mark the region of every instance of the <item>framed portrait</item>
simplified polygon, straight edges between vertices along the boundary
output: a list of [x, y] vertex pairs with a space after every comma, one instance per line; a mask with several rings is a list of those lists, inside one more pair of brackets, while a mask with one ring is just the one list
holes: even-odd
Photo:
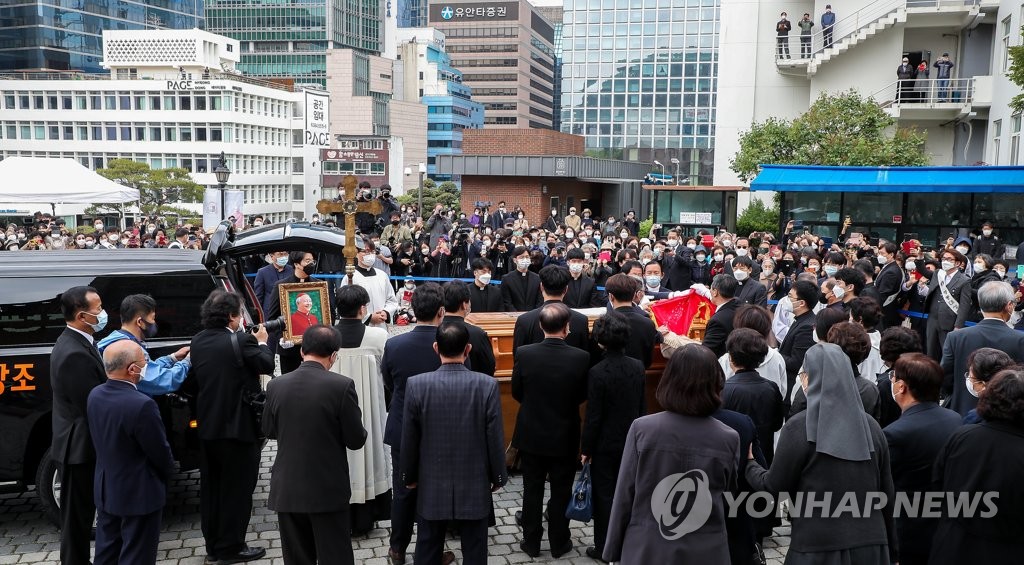
[[285, 325], [283, 333], [283, 339], [301, 344], [303, 332], [310, 327], [319, 324], [332, 325], [327, 281], [316, 282], [279, 284], [278, 289], [281, 307], [281, 314], [284, 318]]

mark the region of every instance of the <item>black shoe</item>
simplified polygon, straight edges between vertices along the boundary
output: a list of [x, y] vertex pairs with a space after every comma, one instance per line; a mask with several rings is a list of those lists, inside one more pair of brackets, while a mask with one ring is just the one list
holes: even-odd
[[204, 560], [204, 565], [217, 565], [218, 561], [216, 557], [211, 555], [207, 555]]
[[521, 551], [525, 553], [528, 556], [532, 558], [537, 558], [540, 556], [540, 552], [539, 548], [537, 549], [531, 549], [527, 547], [526, 542], [522, 542], [519, 546]]
[[218, 562], [219, 565], [228, 565], [252, 561], [263, 558], [266, 554], [266, 549], [259, 547], [247, 547], [247, 548], [232, 556], [219, 557]]
[[522, 521], [523, 513], [521, 510], [515, 512], [515, 522], [517, 526], [522, 527]]
[[609, 563], [602, 558], [603, 551], [595, 547], [588, 547], [585, 551], [586, 556], [603, 563]]
[[565, 544], [558, 548], [552, 547], [551, 550], [552, 557], [556, 559], [566, 554], [572, 550], [574, 546], [570, 539]]

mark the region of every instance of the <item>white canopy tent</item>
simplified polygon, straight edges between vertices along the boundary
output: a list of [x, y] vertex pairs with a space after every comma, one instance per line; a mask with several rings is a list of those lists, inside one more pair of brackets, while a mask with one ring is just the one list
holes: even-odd
[[67, 158], [27, 157], [13, 156], [0, 160], [0, 203], [48, 203], [53, 207], [62, 203], [92, 204], [107, 203], [126, 203], [139, 200], [140, 196], [137, 189], [122, 186], [81, 165], [77, 160]]

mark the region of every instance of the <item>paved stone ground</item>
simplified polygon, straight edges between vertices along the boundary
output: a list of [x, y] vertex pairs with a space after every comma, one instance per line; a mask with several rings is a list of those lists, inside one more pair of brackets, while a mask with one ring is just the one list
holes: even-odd
[[[0, 495], [0, 565], [19, 563], [59, 564], [59, 531], [44, 518], [34, 492]], [[593, 526], [572, 521], [572, 537], [576, 547], [568, 554], [557, 560], [550, 558], [546, 540], [542, 544], [542, 557], [533, 561], [519, 550], [520, 532], [514, 521], [514, 513], [521, 508], [522, 488], [521, 477], [516, 476], [495, 497], [497, 526], [491, 529], [489, 564], [540, 563], [593, 565], [598, 563], [585, 556], [584, 551], [593, 541]], [[198, 472], [180, 475], [173, 481], [159, 546], [158, 565], [202, 565], [205, 555], [198, 506]], [[254, 507], [248, 537], [251, 544], [268, 548], [267, 558], [260, 563], [283, 564], [276, 514], [266, 508], [271, 467], [276, 451], [276, 442], [270, 442], [264, 450], [260, 478], [254, 497]], [[356, 562], [368, 565], [385, 565], [390, 522], [383, 522], [365, 537], [353, 540]], [[776, 536], [765, 541], [765, 552], [771, 565], [781, 565], [789, 542], [789, 526], [776, 529]], [[460, 556], [458, 540], [449, 539], [448, 548]]]

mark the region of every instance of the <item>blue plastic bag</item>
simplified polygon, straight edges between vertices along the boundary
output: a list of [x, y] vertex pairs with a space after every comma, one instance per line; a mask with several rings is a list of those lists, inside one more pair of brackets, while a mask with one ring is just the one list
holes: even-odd
[[590, 464], [588, 460], [583, 466], [579, 477], [574, 486], [569, 504], [566, 510], [566, 518], [572, 520], [583, 522], [589, 522], [592, 518], [592, 490], [590, 468]]

